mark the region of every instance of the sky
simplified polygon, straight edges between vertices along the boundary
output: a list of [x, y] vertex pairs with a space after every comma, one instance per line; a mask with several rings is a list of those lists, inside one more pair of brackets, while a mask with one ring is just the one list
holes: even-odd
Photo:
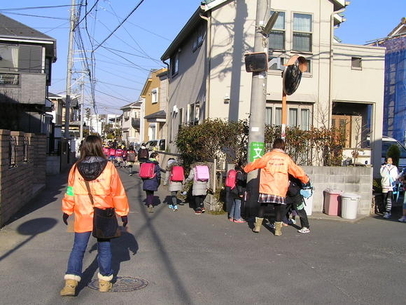
[[[139, 100], [140, 93], [151, 70], [167, 67], [159, 59], [173, 40], [199, 6], [201, 0], [174, 0], [170, 1], [156, 0], [88, 0], [88, 13], [83, 8], [78, 18], [80, 23], [76, 32], [73, 73], [72, 78], [72, 94], [79, 94], [83, 92], [85, 107], [92, 107], [92, 92], [95, 92], [96, 112], [101, 113], [121, 114], [120, 107]], [[29, 0], [7, 1], [3, 0], [0, 8], [0, 12], [57, 40], [57, 61], [53, 64], [51, 93], [66, 95], [67, 60], [69, 35], [69, 24], [71, 0]], [[361, 45], [373, 40], [385, 37], [399, 24], [402, 17], [406, 17], [406, 0], [352, 0], [344, 13], [346, 21], [335, 31], [335, 35], [344, 43]], [[85, 45], [86, 54], [77, 52], [79, 44]], [[91, 86], [86, 71], [90, 71], [93, 82]], [[75, 0], [76, 4], [87, 3], [83, 0]], [[84, 82], [84, 91], [80, 87], [80, 82]]]

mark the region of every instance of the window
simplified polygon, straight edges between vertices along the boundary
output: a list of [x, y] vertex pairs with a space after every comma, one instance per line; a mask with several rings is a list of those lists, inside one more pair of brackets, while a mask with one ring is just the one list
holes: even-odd
[[177, 53], [171, 57], [170, 66], [171, 64], [171, 76], [175, 76], [179, 71], [179, 52], [175, 52]]
[[300, 124], [300, 129], [303, 130], [310, 130], [310, 110], [308, 109], [301, 109]]
[[194, 53], [198, 48], [200, 48], [203, 43], [205, 36], [205, 28], [202, 24], [195, 33], [192, 49]]
[[282, 108], [277, 107], [275, 110], [275, 125], [280, 126], [282, 125]]
[[293, 18], [293, 44], [292, 49], [296, 51], [311, 52], [312, 50], [312, 16], [307, 14], [294, 13]]
[[[287, 125], [290, 127], [297, 127], [303, 130], [310, 130], [311, 123], [310, 116], [312, 105], [308, 104], [294, 104], [289, 106], [287, 115], [288, 123]], [[265, 124], [267, 125], [282, 126], [282, 107], [277, 107], [277, 103], [273, 104], [268, 104], [266, 109], [265, 116]]]
[[351, 60], [351, 65], [352, 69], [357, 70], [362, 70], [362, 59], [359, 57], [352, 57]]
[[288, 115], [288, 126], [294, 127], [298, 125], [298, 116], [297, 118], [298, 109], [296, 108], [289, 108]]
[[155, 88], [151, 90], [151, 103], [154, 104], [158, 103], [159, 98], [158, 93], [159, 92], [158, 88]]
[[272, 108], [266, 108], [265, 119], [265, 124], [268, 125], [272, 125]]
[[[285, 50], [285, 13], [280, 11], [277, 19], [274, 25], [272, 30], [269, 35], [269, 49], [274, 50]], [[271, 15], [275, 12], [273, 11], [272, 10]]]

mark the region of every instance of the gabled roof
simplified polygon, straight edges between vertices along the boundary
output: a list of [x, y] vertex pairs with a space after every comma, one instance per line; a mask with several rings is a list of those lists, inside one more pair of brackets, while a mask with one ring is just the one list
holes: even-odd
[[56, 41], [55, 39], [36, 30], [2, 14], [0, 14], [0, 41], [10, 41], [26, 43], [35, 43], [45, 45], [47, 50], [47, 56], [53, 57], [55, 62], [56, 58]]
[[406, 35], [406, 19], [404, 16], [401, 20], [401, 21], [388, 35], [388, 37], [391, 37], [401, 35]]

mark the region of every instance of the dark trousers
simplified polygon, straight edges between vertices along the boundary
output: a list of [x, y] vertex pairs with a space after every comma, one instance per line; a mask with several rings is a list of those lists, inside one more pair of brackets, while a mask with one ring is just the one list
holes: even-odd
[[196, 195], [198, 196], [193, 196], [195, 200], [195, 209], [201, 209], [203, 208], [203, 204], [205, 196], [206, 195]]
[[260, 206], [258, 213], [258, 217], [260, 218], [264, 218], [266, 208], [268, 207], [268, 204], [273, 204], [275, 209], [276, 217], [276, 222], [282, 222], [284, 215], [285, 217], [286, 211], [286, 206], [282, 204], [266, 203], [261, 203]]
[[[306, 211], [304, 208], [304, 205], [302, 205], [304, 199], [303, 198], [300, 194], [296, 194], [298, 195], [291, 197], [287, 197], [287, 202], [291, 205], [292, 209], [296, 211], [300, 219], [301, 225], [301, 227], [305, 227], [309, 228], [309, 222]], [[301, 206], [303, 207], [299, 210], [298, 207], [302, 207]]]
[[146, 204], [147, 206], [152, 205], [153, 205], [154, 191], [147, 190], [145, 191], [146, 193]]

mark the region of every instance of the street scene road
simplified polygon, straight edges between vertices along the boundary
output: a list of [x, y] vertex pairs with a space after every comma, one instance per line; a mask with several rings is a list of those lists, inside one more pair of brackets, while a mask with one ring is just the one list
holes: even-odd
[[[138, 288], [130, 291], [118, 288], [116, 292], [102, 293], [92, 288], [92, 281], [97, 278], [96, 241], [91, 239], [84, 261], [84, 273], [77, 297], [62, 297], [58, 294], [64, 283], [63, 277], [73, 241], [73, 235], [62, 221], [61, 202], [66, 187], [67, 173], [48, 177], [47, 188], [39, 194], [0, 231], [0, 304], [223, 304], [404, 304], [406, 299], [404, 284], [406, 280], [406, 224], [398, 222], [396, 214], [388, 221], [377, 215], [352, 221], [314, 215], [310, 219], [310, 234], [300, 234], [294, 226], [284, 227], [282, 236], [276, 238], [271, 230], [265, 223], [259, 235], [252, 232], [250, 223], [238, 224], [227, 221], [227, 215], [195, 214], [188, 203], [175, 212], [168, 208], [169, 191], [162, 185], [156, 195], [156, 205], [154, 213], [148, 213], [141, 181], [137, 174], [130, 177], [124, 169], [119, 169], [131, 206], [128, 229], [120, 238], [113, 240], [113, 264], [118, 276], [116, 288], [127, 279], [132, 283], [140, 284]], [[70, 226], [74, 219], [68, 219]]]

